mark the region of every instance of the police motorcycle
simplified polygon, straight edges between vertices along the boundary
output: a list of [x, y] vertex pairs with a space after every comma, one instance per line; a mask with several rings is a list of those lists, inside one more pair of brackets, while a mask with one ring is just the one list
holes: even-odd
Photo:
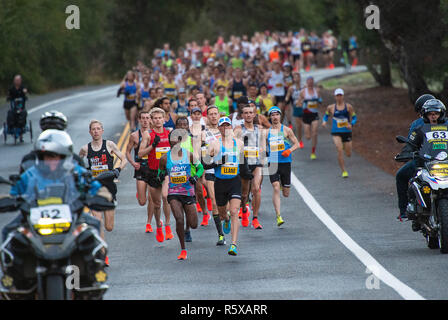
[[[36, 186], [30, 188], [36, 191], [14, 197], [10, 196], [0, 199], [0, 212], [10, 212], [19, 210], [22, 216], [22, 221], [18, 227], [8, 233], [0, 248], [0, 262], [1, 266], [0, 283], [0, 292], [5, 299], [74, 300], [100, 300], [108, 289], [104, 258], [107, 253], [107, 245], [101, 238], [99, 232], [99, 221], [85, 213], [89, 209], [100, 211], [115, 209], [111, 195], [101, 186], [101, 182], [115, 175], [111, 172], [106, 172], [94, 177], [88, 172], [75, 172], [75, 162], [70, 158], [59, 168], [57, 183], [48, 184], [44, 189], [38, 190]], [[14, 174], [7, 180], [0, 176], [0, 184], [16, 185], [20, 177]]]
[[[408, 198], [409, 200], [406, 212], [409, 220], [413, 220], [413, 224], [412, 228], [414, 232], [421, 231], [426, 240], [427, 246], [431, 249], [440, 249], [441, 253], [448, 253], [448, 151], [447, 147], [448, 143], [448, 125], [431, 125], [429, 130], [425, 134], [426, 138], [420, 150], [405, 154], [400, 154], [395, 157], [395, 161], [406, 162], [410, 160], [416, 160], [417, 166], [417, 172], [414, 178], [409, 181]], [[413, 142], [402, 136], [395, 137], [399, 143], [408, 143], [415, 147], [417, 147]]]

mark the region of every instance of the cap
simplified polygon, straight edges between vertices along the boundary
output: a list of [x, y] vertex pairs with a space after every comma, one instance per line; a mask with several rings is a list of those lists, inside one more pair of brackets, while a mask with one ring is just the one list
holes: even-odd
[[207, 63], [211, 63], [215, 61], [214, 60], [213, 58], [208, 58], [207, 61]]
[[193, 107], [195, 108], [192, 108], [191, 113], [197, 112], [201, 112], [202, 114], [202, 112], [201, 108], [197, 107]]
[[185, 88], [179, 88], [179, 93], [186, 93], [186, 92]]
[[291, 64], [289, 62], [285, 61], [283, 64], [283, 67], [291, 67]]
[[268, 112], [269, 116], [271, 116], [271, 114], [277, 112], [281, 114], [282, 114], [282, 113], [281, 109], [276, 106], [274, 106], [270, 108]]
[[339, 88], [337, 88], [334, 93], [335, 96], [340, 95], [344, 95], [344, 93], [343, 89]]
[[220, 126], [224, 124], [224, 123], [228, 123], [230, 125], [232, 124], [230, 119], [227, 117], [224, 117], [220, 118], [218, 122], [218, 126]]

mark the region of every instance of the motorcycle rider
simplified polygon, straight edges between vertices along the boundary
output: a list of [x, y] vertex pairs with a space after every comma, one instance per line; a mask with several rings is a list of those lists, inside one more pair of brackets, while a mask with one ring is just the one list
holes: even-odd
[[[67, 127], [67, 120], [66, 116], [62, 113], [57, 111], [49, 111], [51, 112], [46, 112], [41, 116], [40, 123], [40, 127], [43, 133], [45, 130], [52, 129], [65, 131]], [[23, 157], [20, 165], [19, 172], [21, 174], [31, 167], [34, 163], [37, 158], [37, 151], [33, 150], [27, 154]], [[77, 154], [73, 154], [73, 158], [81, 167], [85, 167], [84, 162]]]
[[[75, 180], [75, 175], [78, 175], [79, 184], [85, 184], [85, 180], [79, 177], [87, 170], [73, 162], [73, 143], [70, 137], [66, 132], [58, 130], [50, 129], [40, 134], [35, 144], [34, 150], [37, 157], [36, 163], [23, 173], [15, 185], [11, 187], [10, 196], [20, 196], [24, 198], [33, 196], [36, 189], [41, 190], [47, 186], [56, 182], [62, 182], [69, 186], [71, 192], [78, 192]], [[101, 186], [100, 182], [94, 182], [88, 192], [92, 195], [99, 195], [112, 202], [112, 196], [106, 188]], [[2, 233], [3, 242], [9, 233], [20, 226], [23, 222], [23, 217], [20, 213], [16, 218], [3, 228]], [[100, 221], [86, 213], [82, 213], [79, 220], [80, 223], [84, 222], [94, 227], [100, 232]], [[70, 166], [73, 166], [72, 170], [74, 174], [68, 176], [64, 174]]]
[[[402, 151], [395, 159], [399, 161], [401, 157], [405, 159], [412, 157], [411, 152], [419, 151], [427, 140], [426, 134], [432, 130], [431, 126], [438, 124], [446, 124], [446, 107], [440, 100], [434, 99], [430, 99], [425, 102], [421, 110], [422, 118], [424, 123], [414, 129], [408, 137], [409, 141], [404, 147]], [[416, 167], [418, 167], [421, 161], [418, 158], [413, 160], [415, 166], [409, 179], [406, 181], [405, 190], [407, 196], [407, 184], [410, 178], [411, 178], [415, 175]], [[405, 208], [404, 213], [404, 217], [407, 217], [406, 213], [406, 206]], [[400, 216], [400, 222], [403, 217]], [[401, 206], [400, 202], [400, 210], [402, 210]], [[408, 169], [410, 174], [412, 172]]]
[[[416, 169], [416, 165], [415, 160], [411, 160], [398, 170], [396, 176], [396, 183], [398, 199], [398, 204], [400, 213], [397, 219], [401, 221], [406, 218], [406, 209], [408, 201], [407, 191], [408, 189], [408, 182], [413, 176]], [[417, 99], [414, 105], [416, 113], [420, 114], [419, 118], [412, 122], [408, 135], [408, 139], [410, 137], [412, 132], [418, 127], [424, 124], [423, 116], [422, 118], [421, 114], [422, 108], [426, 101], [431, 99], [435, 99], [435, 97], [429, 94], [424, 94]]]

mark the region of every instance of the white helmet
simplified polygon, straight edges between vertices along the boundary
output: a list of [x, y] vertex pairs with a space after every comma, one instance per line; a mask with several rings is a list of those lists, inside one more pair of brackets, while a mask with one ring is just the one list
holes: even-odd
[[34, 150], [39, 153], [43, 153], [47, 152], [56, 154], [67, 157], [73, 155], [73, 144], [72, 140], [68, 134], [64, 131], [54, 129], [50, 129], [41, 133], [35, 143]]

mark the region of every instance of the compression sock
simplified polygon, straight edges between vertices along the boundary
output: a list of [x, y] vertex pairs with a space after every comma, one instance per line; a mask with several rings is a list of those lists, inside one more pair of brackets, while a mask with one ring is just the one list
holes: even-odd
[[219, 216], [220, 215], [213, 215], [213, 218], [219, 235], [223, 235], [222, 225], [221, 220]]

